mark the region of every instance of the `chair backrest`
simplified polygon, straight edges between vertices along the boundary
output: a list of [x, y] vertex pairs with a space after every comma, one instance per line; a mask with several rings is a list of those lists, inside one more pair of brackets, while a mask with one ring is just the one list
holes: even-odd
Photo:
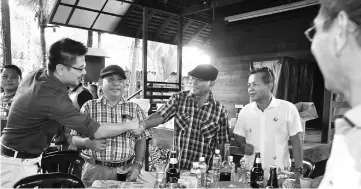
[[55, 172], [66, 173], [74, 175], [80, 178], [81, 178], [82, 168], [85, 162], [83, 158], [77, 153], [72, 152], [58, 151], [60, 152], [56, 152], [43, 156], [41, 162], [41, 166], [43, 173], [50, 173]]
[[45, 174], [39, 174], [26, 177], [20, 180], [14, 184], [13, 188], [32, 188], [36, 187], [41, 188], [85, 188], [84, 184], [81, 180], [81, 179], [74, 175], [63, 173], [47, 173]]
[[311, 178], [313, 172], [315, 167], [315, 165], [311, 160], [307, 159], [304, 158], [302, 166], [303, 166], [303, 172], [304, 170], [303, 177]]

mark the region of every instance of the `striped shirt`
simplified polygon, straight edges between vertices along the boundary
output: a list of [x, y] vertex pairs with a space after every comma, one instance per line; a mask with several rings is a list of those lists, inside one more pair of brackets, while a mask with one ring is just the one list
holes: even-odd
[[192, 167], [192, 162], [198, 162], [200, 157], [204, 156], [209, 167], [210, 161], [217, 144], [229, 142], [228, 113], [222, 104], [214, 99], [211, 91], [207, 101], [201, 106], [198, 105], [193, 95], [190, 94], [190, 91], [182, 91], [175, 94], [169, 99], [167, 103], [160, 108], [158, 112], [163, 118], [165, 123], [174, 117], [174, 121], [175, 129], [174, 127], [173, 147], [178, 151], [180, 170], [188, 170]]
[[[132, 120], [133, 118], [142, 121], [146, 118], [145, 114], [139, 105], [135, 103], [131, 102], [127, 102], [122, 99], [119, 103], [112, 107], [104, 95], [97, 99], [88, 101], [82, 106], [81, 111], [87, 114], [92, 118], [99, 123], [117, 123], [126, 122]], [[122, 134], [114, 137], [107, 138], [108, 145], [105, 151], [98, 152], [88, 149], [83, 150], [83, 153], [102, 161], [117, 162], [129, 160], [135, 153], [134, 149], [137, 137], [128, 131], [128, 132]], [[149, 138], [152, 134], [152, 130], [146, 129], [139, 137], [145, 138]], [[71, 134], [77, 134], [73, 130]]]

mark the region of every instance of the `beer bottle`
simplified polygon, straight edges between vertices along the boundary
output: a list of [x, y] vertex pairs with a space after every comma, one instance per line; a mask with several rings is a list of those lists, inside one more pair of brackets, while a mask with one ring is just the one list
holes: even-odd
[[250, 186], [253, 188], [263, 188], [263, 182], [264, 172], [262, 168], [261, 161], [260, 152], [256, 152], [255, 155], [255, 159], [254, 164], [251, 170]]
[[277, 167], [275, 165], [271, 165], [270, 168], [270, 173], [266, 188], [279, 188], [277, 176], [277, 170], [276, 172]]
[[169, 183], [177, 183], [179, 178], [180, 178], [180, 171], [178, 167], [178, 161], [176, 151], [171, 151], [170, 159], [168, 168], [166, 172], [166, 182]]

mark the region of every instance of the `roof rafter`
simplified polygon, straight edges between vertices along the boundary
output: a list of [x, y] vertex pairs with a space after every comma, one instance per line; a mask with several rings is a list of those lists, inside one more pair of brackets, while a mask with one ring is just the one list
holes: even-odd
[[[193, 20], [188, 20], [188, 21], [183, 27], [183, 32], [182, 30], [183, 34], [190, 26], [193, 22]], [[178, 31], [176, 35], [173, 39], [173, 43], [176, 43], [179, 37], [179, 34]]]
[[167, 19], [158, 30], [153, 40], [156, 40], [159, 36], [169, 24], [176, 16], [175, 15], [171, 15], [171, 16], [167, 18]]
[[[146, 20], [147, 24], [156, 12], [156, 10], [154, 9], [149, 12], [151, 13], [148, 13], [147, 18], [147, 22]], [[138, 36], [142, 33], [143, 27], [143, 22], [138, 29], [137, 32], [136, 37], [140, 37]]]
[[198, 5], [196, 5], [184, 8], [181, 12], [180, 14], [183, 16], [190, 15], [197, 13], [202, 12], [213, 9], [214, 8], [225, 6], [241, 2], [245, 0], [213, 0], [206, 3]]
[[188, 44], [194, 40], [207, 26], [207, 24], [204, 24], [203, 27], [199, 28], [195, 33], [185, 44]]

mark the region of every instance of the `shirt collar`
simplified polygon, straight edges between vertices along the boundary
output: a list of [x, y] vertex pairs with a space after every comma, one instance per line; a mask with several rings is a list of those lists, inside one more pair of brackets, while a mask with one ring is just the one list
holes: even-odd
[[45, 73], [45, 74], [56, 83], [53, 84], [56, 84], [61, 89], [65, 92], [68, 93], [68, 91], [67, 86], [62, 83], [59, 79], [55, 77], [53, 73], [46, 69], [43, 74]]
[[361, 115], [360, 117], [361, 111], [361, 104], [357, 106], [348, 111], [344, 114], [344, 118], [345, 117], [351, 122], [355, 125], [353, 126], [361, 127]]
[[[105, 105], [109, 104], [108, 103], [108, 101], [105, 95], [104, 94], [95, 101], [98, 103], [103, 103]], [[120, 101], [117, 103], [120, 104], [126, 103], [126, 100], [122, 97]]]
[[[204, 104], [204, 105], [208, 105], [210, 103], [216, 104], [216, 100], [214, 99], [212, 91], [209, 91], [209, 96], [207, 100]], [[190, 90], [187, 96], [188, 97], [190, 97], [194, 99], [195, 97], [191, 92]]]
[[[278, 105], [279, 104], [278, 99], [276, 99], [273, 95], [271, 101], [269, 105], [266, 109], [271, 108], [276, 108]], [[256, 102], [254, 102], [256, 101], [252, 102], [251, 107], [255, 109], [259, 109]]]

